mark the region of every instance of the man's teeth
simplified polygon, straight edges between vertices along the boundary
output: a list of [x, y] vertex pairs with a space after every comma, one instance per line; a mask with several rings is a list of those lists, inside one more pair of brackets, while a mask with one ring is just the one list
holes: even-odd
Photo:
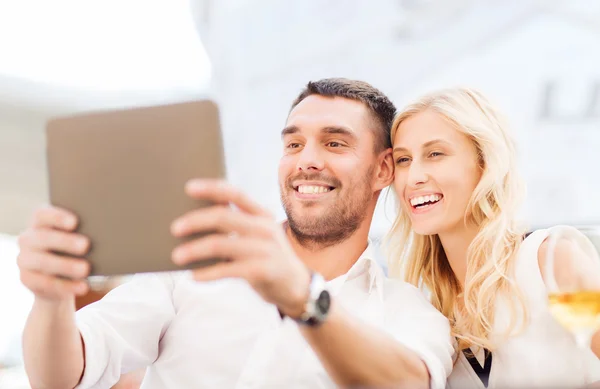
[[427, 203], [434, 203], [438, 201], [442, 198], [442, 196], [437, 194], [432, 194], [434, 195], [422, 196], [416, 197], [411, 199], [410, 202], [412, 206], [416, 206], [421, 205]]
[[298, 192], [304, 194], [316, 194], [328, 192], [332, 189], [328, 188], [330, 187], [320, 186], [300, 185], [298, 188]]

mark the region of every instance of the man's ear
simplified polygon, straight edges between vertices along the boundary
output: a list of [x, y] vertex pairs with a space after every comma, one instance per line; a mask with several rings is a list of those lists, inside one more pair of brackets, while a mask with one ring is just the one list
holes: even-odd
[[377, 159], [377, 169], [375, 178], [376, 180], [374, 188], [378, 191], [383, 189], [389, 186], [393, 182], [394, 176], [394, 165], [392, 153], [392, 149], [388, 148], [378, 154]]

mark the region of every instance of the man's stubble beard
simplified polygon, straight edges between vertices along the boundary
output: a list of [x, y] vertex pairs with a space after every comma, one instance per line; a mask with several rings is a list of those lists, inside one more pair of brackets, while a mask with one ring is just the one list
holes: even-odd
[[[307, 216], [302, 218], [295, 214], [290, 199], [290, 190], [290, 186], [286, 185], [281, 191], [281, 200], [287, 217], [288, 225], [293, 236], [302, 246], [315, 250], [332, 246], [344, 241], [354, 234], [361, 225], [367, 215], [370, 204], [373, 198], [373, 194], [370, 181], [375, 167], [371, 167], [356, 184], [350, 183], [348, 187], [355, 188], [350, 192], [346, 192], [343, 198], [338, 197], [333, 204], [317, 216]], [[340, 187], [336, 187], [335, 191], [343, 189]], [[313, 206], [306, 203], [306, 207]], [[317, 206], [316, 200], [313, 205]]]

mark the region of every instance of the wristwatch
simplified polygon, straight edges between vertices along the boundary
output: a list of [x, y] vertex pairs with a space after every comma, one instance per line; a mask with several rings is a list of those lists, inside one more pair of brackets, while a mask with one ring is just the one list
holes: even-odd
[[309, 295], [304, 311], [299, 318], [294, 318], [298, 323], [309, 326], [317, 326], [325, 321], [329, 313], [331, 304], [331, 298], [330, 294], [326, 288], [326, 282], [322, 275], [312, 271], [309, 289]]

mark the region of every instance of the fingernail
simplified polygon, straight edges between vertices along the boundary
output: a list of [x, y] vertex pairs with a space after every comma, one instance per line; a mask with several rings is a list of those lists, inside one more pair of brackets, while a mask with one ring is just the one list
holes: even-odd
[[81, 294], [85, 293], [87, 291], [88, 287], [89, 286], [85, 283], [78, 283], [76, 286], [76, 293]]
[[172, 258], [174, 262], [178, 264], [180, 263], [184, 260], [185, 254], [184, 250], [180, 249], [175, 249], [172, 253]]
[[72, 216], [68, 215], [68, 216], [63, 217], [62, 221], [63, 227], [68, 229], [73, 228], [76, 222], [76, 219]]
[[190, 181], [187, 184], [188, 189], [191, 190], [202, 190], [206, 187], [204, 183], [200, 180], [195, 179]]
[[177, 234], [181, 234], [179, 233], [183, 232], [185, 226], [183, 222], [180, 220], [178, 220], [172, 223], [171, 229], [172, 233]]
[[89, 264], [87, 263], [81, 263], [78, 267], [78, 269], [79, 273], [83, 275], [84, 277], [88, 275], [89, 269]]
[[76, 243], [77, 247], [78, 250], [83, 251], [87, 249], [87, 245], [88, 243], [86, 239], [84, 238], [79, 238]]

